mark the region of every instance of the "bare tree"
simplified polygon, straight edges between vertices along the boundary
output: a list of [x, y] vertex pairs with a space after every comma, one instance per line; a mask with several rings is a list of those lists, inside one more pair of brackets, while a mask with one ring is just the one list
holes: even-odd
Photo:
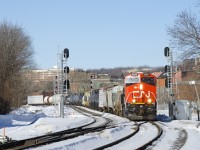
[[[22, 88], [23, 79], [20, 75], [20, 71], [28, 67], [31, 67], [34, 63], [33, 58], [34, 52], [31, 45], [31, 40], [29, 36], [23, 31], [22, 27], [18, 26], [19, 25], [14, 25], [5, 21], [4, 22], [0, 24], [0, 97], [5, 100], [12, 102], [16, 97], [20, 97], [16, 94], [21, 94], [24, 92], [20, 93], [15, 92], [20, 90], [17, 88]], [[12, 94], [15, 93], [15, 95]]]
[[172, 40], [171, 39], [172, 43], [171, 43], [180, 53], [181, 51], [180, 57], [181, 55], [181, 59], [183, 59], [190, 58], [199, 54], [200, 54], [200, 23], [197, 19], [197, 17], [193, 13], [186, 11], [182, 11], [181, 13], [177, 15], [177, 18], [173, 26], [167, 27], [167, 31]]

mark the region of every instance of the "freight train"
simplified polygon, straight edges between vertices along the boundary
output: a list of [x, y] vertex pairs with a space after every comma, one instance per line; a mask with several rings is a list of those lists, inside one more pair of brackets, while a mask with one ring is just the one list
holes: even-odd
[[132, 73], [126, 76], [124, 80], [124, 84], [122, 85], [115, 85], [111, 87], [107, 87], [99, 89], [91, 90], [91, 92], [86, 92], [82, 98], [82, 105], [90, 108], [96, 110], [115, 114], [120, 116], [124, 116], [132, 120], [155, 120], [157, 111], [156, 90], [156, 77], [152, 74], [147, 74], [140, 72], [136, 73]]
[[[92, 109], [104, 112], [112, 113], [117, 115], [126, 117], [132, 120], [155, 120], [157, 112], [156, 89], [156, 77], [152, 74], [148, 74], [140, 72], [136, 73], [131, 73], [124, 78], [124, 84], [120, 85], [114, 85], [110, 87], [106, 87], [98, 89], [94, 89], [90, 91], [83, 94], [71, 94], [66, 98], [65, 104], [81, 105]], [[57, 104], [60, 99], [60, 95], [47, 96], [41, 95], [36, 96], [28, 96], [28, 104]]]

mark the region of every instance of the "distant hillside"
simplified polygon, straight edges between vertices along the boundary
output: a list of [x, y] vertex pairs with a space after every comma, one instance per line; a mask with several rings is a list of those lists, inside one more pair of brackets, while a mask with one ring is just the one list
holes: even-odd
[[109, 68], [93, 69], [89, 69], [85, 71], [88, 72], [89, 72], [101, 74], [109, 74], [111, 77], [112, 78], [116, 79], [123, 78], [127, 73], [131, 71], [132, 72], [155, 72], [164, 71], [164, 67], [163, 66], [157, 67], [141, 66], [139, 67], [123, 67]]

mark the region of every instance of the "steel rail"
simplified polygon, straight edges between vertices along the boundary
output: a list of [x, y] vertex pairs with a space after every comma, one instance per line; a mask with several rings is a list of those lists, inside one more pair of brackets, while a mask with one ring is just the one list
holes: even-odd
[[135, 135], [135, 134], [139, 132], [139, 128], [141, 124], [136, 124], [136, 126], [135, 131], [128, 135], [115, 141], [102, 146], [96, 148], [93, 150], [100, 150], [111, 147], [115, 145], [119, 144], [119, 143], [124, 141]]
[[[88, 124], [75, 128], [62, 131], [45, 135], [32, 138], [23, 140], [15, 141], [9, 143], [1, 144], [0, 145], [0, 150], [9, 149], [14, 149], [16, 150], [28, 148], [35, 147], [43, 145], [48, 144], [55, 142], [61, 141], [77, 137], [81, 135], [88, 134], [86, 133], [98, 132], [103, 130], [107, 128], [109, 123], [110, 123], [110, 120], [106, 119], [106, 123], [105, 121], [104, 123], [94, 127], [86, 127], [96, 123], [96, 119], [94, 117], [94, 121]], [[84, 115], [86, 115], [85, 113]]]
[[155, 136], [157, 137], [155, 137], [151, 140], [142, 146], [138, 147], [137, 150], [143, 150], [147, 148], [147, 147], [152, 145], [152, 143], [158, 140], [163, 133], [163, 129], [157, 124], [156, 123], [151, 121], [150, 123], [155, 126], [156, 126], [156, 127], [158, 130], [158, 134]]
[[[141, 125], [145, 123], [147, 123], [147, 121], [144, 122], [139, 124], [136, 123], [137, 127], [136, 125], [136, 129], [135, 132], [132, 133], [120, 139], [115, 141], [99, 147], [98, 147], [93, 150], [100, 150], [108, 148], [116, 145], [124, 141], [125, 141], [134, 136], [139, 132], [140, 128]], [[157, 130], [158, 128], [158, 133], [156, 137], [155, 137], [151, 140], [143, 145], [135, 149], [139, 150], [143, 150], [147, 148], [148, 146], [152, 145], [152, 143], [158, 139], [162, 134], [163, 131], [161, 127], [159, 127], [156, 123], [152, 122], [149, 122], [156, 126]]]

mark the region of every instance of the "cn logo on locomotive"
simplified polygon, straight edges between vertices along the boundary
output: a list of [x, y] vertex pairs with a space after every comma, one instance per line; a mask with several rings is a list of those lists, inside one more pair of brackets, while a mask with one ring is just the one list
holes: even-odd
[[148, 90], [147, 94], [143, 91], [134, 91], [132, 92], [133, 94], [133, 98], [142, 98], [143, 96], [143, 94], [146, 98], [150, 98], [151, 92], [149, 91]]

